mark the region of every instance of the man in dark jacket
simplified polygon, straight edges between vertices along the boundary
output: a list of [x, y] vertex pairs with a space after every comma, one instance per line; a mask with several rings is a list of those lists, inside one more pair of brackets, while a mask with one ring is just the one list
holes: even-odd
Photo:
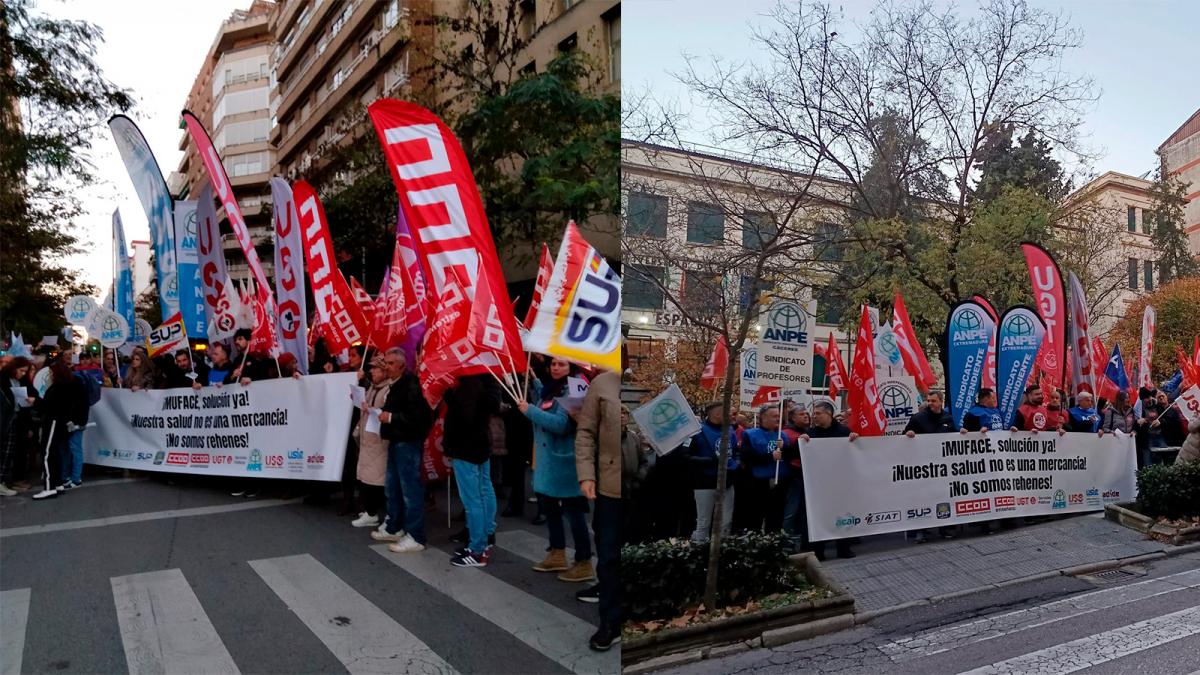
[[[485, 567], [490, 559], [495, 529], [497, 502], [490, 475], [491, 441], [489, 431], [490, 416], [498, 413], [500, 400], [490, 377], [483, 375], [460, 376], [456, 386], [445, 393], [446, 414], [443, 441], [445, 455], [451, 459], [453, 471], [466, 514], [469, 544], [455, 551], [450, 564], [462, 567]], [[529, 405], [522, 401], [519, 405]]]
[[372, 530], [372, 537], [378, 540], [391, 542], [388, 547], [391, 552], [419, 552], [425, 549], [426, 540], [424, 522], [425, 513], [424, 488], [421, 479], [421, 465], [425, 440], [433, 422], [433, 415], [422, 393], [417, 376], [406, 368], [406, 358], [402, 349], [394, 348], [387, 351], [385, 358], [387, 377], [392, 382], [381, 412], [368, 411], [364, 414], [378, 414], [381, 425], [380, 436], [388, 442], [388, 457], [385, 478], [385, 491], [387, 498], [387, 519], [384, 531]]
[[[700, 432], [694, 436], [690, 445], [686, 450], [690, 466], [696, 510], [696, 528], [690, 537], [693, 542], [706, 542], [710, 538], [715, 503], [718, 469], [718, 448], [724, 419], [722, 403], [714, 402], [706, 406]], [[734, 473], [738, 466], [738, 450], [736, 434], [730, 426], [727, 441], [727, 463], [726, 490], [723, 509], [722, 534], [728, 536], [732, 523], [734, 496]]]
[[1009, 428], [1002, 419], [998, 406], [997, 395], [993, 389], [984, 387], [979, 390], [976, 404], [971, 408], [967, 410], [963, 417], [962, 427], [969, 431], [985, 431], [989, 429], [996, 429], [1003, 430]]
[[[89, 418], [89, 410], [86, 386], [81, 378], [86, 376], [73, 374], [70, 365], [61, 357], [50, 364], [51, 383], [44, 396], [39, 403], [46, 434], [49, 441], [44, 463], [45, 477], [45, 489], [32, 497], [36, 500], [45, 499], [79, 486], [81, 482], [81, 472], [83, 460], [82, 435]], [[56, 488], [51, 486], [56, 472], [62, 484]]]
[[925, 398], [925, 406], [912, 416], [905, 428], [906, 437], [912, 438], [919, 434], [952, 433], [960, 431], [953, 418], [945, 409], [941, 393], [930, 391]]
[[173, 361], [164, 363], [162, 370], [165, 376], [165, 388], [186, 388], [199, 389], [203, 384], [208, 382], [208, 367], [202, 363], [193, 365], [190, 349], [185, 348], [176, 351]]
[[[832, 404], [827, 401], [818, 401], [813, 404], [812, 421], [807, 433], [800, 436], [803, 440], [808, 441], [815, 438], [847, 438], [852, 441], [859, 436], [853, 433], [844, 425], [834, 419], [835, 412]], [[837, 539], [835, 546], [838, 558], [852, 558], [856, 556], [851, 549], [849, 539]], [[825, 542], [810, 542], [815, 554], [819, 560], [825, 560]]]

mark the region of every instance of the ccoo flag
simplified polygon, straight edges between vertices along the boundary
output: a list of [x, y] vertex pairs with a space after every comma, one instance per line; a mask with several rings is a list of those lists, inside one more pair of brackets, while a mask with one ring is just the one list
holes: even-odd
[[850, 409], [847, 424], [851, 431], [862, 436], [883, 436], [886, 429], [886, 417], [878, 393], [872, 335], [871, 331], [873, 322], [868, 308], [864, 305], [862, 313], [849, 375], [848, 392], [848, 405]]
[[997, 384], [998, 406], [1006, 428], [1013, 424], [1028, 378], [1034, 370], [1036, 358], [1045, 335], [1045, 326], [1032, 308], [1022, 305], [1009, 307], [1001, 318], [996, 338], [993, 342], [997, 345]]

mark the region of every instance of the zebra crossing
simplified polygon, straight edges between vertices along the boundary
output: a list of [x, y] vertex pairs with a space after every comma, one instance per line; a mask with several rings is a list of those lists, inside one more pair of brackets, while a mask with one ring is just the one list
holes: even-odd
[[[486, 621], [508, 642], [507, 655], [526, 648], [541, 656], [537, 662], [532, 655], [511, 662], [524, 672], [618, 673], [619, 649], [597, 654], [586, 645], [595, 625], [483, 569], [452, 568], [445, 553], [435, 549], [416, 554], [392, 554], [382, 545], [368, 545], [355, 564], [369, 566], [375, 579], [393, 569], [386, 581], [403, 587], [403, 592], [392, 597], [360, 592], [367, 585], [357, 578], [343, 578], [332, 566], [346, 574], [347, 565], [309, 553], [251, 559], [231, 566], [252, 571], [237, 578], [246, 585], [235, 596], [244, 609], [209, 600], [213, 593], [179, 567], [110, 577], [111, 596], [95, 614], [97, 622], [113, 615], [129, 673], [237, 673], [263, 670], [262, 662], [247, 658], [246, 632], [230, 625], [229, 617], [245, 613], [285, 631], [298, 650], [323, 650], [325, 663], [340, 664], [348, 673], [406, 673], [507, 672], [505, 655], [481, 668], [480, 658], [445, 649], [448, 638], [468, 640], [471, 636], [431, 636], [429, 627], [413, 620], [412, 610], [398, 605], [397, 597], [438, 607], [438, 612], [463, 615], [464, 626]], [[47, 665], [26, 660], [26, 646], [36, 640], [48, 642], [48, 636], [37, 634], [29, 613], [55, 592], [38, 586], [0, 591], [0, 674], [46, 671]], [[546, 541], [530, 532], [500, 532], [500, 554], [523, 563], [534, 555], [539, 561]], [[529, 671], [531, 662], [547, 664], [539, 671]], [[73, 670], [93, 671], [85, 664], [75, 663]], [[378, 566], [379, 556], [395, 565]], [[572, 593], [580, 587], [572, 585], [561, 590]], [[437, 642], [444, 654], [428, 643]]]

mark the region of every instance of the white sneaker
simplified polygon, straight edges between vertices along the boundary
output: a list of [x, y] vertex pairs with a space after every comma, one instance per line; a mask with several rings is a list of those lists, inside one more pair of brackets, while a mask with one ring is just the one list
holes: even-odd
[[19, 493], [17, 491], [5, 485], [0, 484], [0, 496], [8, 497], [17, 495]]
[[361, 512], [358, 518], [352, 521], [352, 526], [357, 527], [369, 527], [373, 528], [378, 526], [380, 523], [378, 517], [370, 515], [365, 512]]
[[371, 531], [371, 538], [377, 541], [397, 542], [404, 538], [406, 535], [405, 531], [401, 530], [394, 534], [389, 533], [381, 528], [381, 529]]
[[[385, 516], [376, 530], [380, 532], [385, 532], [388, 522], [387, 516]], [[403, 532], [400, 533], [403, 534]]]
[[388, 545], [388, 550], [392, 552], [400, 553], [425, 551], [425, 545], [419, 543], [409, 535], [405, 534], [403, 538], [396, 542]]
[[32, 496], [32, 499], [39, 500], [56, 497], [60, 492], [56, 489], [50, 488], [52, 489], [43, 490]]

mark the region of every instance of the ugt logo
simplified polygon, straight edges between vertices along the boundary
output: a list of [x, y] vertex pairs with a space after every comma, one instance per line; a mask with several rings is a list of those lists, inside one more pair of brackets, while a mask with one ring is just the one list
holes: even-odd
[[619, 337], [620, 280], [600, 254], [593, 250], [589, 261], [585, 263], [569, 312], [564, 341], [578, 345], [592, 353], [608, 353], [617, 348]]
[[807, 331], [807, 318], [804, 311], [796, 302], [776, 302], [769, 311], [767, 319], [767, 326], [764, 332], [763, 339], [769, 341], [791, 343], [802, 345], [807, 344], [808, 340]]

